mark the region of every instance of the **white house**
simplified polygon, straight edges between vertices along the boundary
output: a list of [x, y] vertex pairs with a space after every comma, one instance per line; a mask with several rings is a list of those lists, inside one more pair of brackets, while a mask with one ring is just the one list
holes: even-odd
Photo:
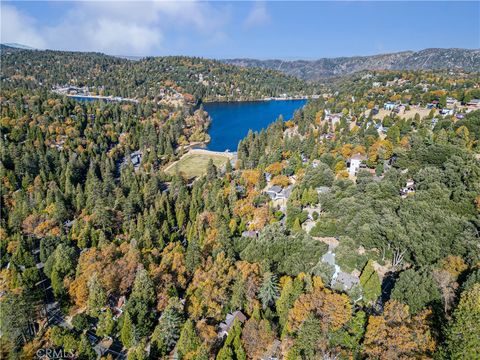
[[362, 162], [366, 160], [367, 159], [365, 155], [357, 154], [350, 158], [349, 165], [349, 170], [348, 168], [349, 174], [351, 177], [355, 176], [360, 168]]
[[409, 195], [407, 194], [411, 194], [415, 193], [415, 183], [413, 179], [408, 179], [406, 182], [406, 186], [400, 190], [400, 195], [401, 193], [402, 198], [405, 198]]
[[384, 103], [384, 109], [387, 110], [388, 110], [392, 111], [396, 109], [397, 105], [396, 103], [392, 102], [388, 102]]

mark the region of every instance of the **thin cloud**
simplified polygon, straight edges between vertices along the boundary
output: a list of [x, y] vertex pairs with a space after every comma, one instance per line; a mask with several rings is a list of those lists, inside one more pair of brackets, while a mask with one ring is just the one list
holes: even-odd
[[1, 3], [1, 28], [0, 37], [1, 43], [16, 43], [31, 46], [37, 48], [43, 48], [47, 45], [45, 39], [37, 33], [35, 20], [27, 15], [17, 10], [15, 7]]
[[251, 28], [265, 25], [269, 23], [271, 18], [267, 10], [266, 3], [262, 2], [255, 2], [250, 12], [244, 22], [244, 26], [247, 28]]
[[[108, 1], [73, 1], [70, 9], [52, 25], [46, 26], [38, 26], [33, 20], [19, 13], [14, 6], [2, 6], [2, 42], [16, 42], [37, 47], [66, 50], [99, 51], [110, 54], [133, 55], [144, 55], [169, 51], [165, 47], [167, 36], [171, 37], [170, 42], [176, 37], [177, 32], [193, 31], [204, 34], [205, 41], [218, 41], [224, 34], [224, 27], [228, 18], [221, 7], [198, 1], [179, 2], [169, 1], [120, 1], [116, 2]], [[7, 34], [4, 41], [3, 34]]]

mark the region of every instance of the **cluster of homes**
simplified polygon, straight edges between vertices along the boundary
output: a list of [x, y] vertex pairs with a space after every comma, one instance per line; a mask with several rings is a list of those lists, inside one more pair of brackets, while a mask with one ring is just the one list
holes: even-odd
[[[428, 109], [438, 109], [440, 114], [444, 116], [450, 116], [455, 114], [458, 109], [466, 110], [464, 112], [468, 112], [480, 109], [480, 99], [473, 99], [469, 101], [462, 104], [461, 102], [456, 99], [451, 97], [446, 97], [446, 103], [444, 107], [440, 107], [440, 100], [433, 100], [425, 106]], [[406, 109], [409, 104], [403, 104], [399, 102], [388, 101], [384, 103], [383, 108], [385, 110], [394, 112], [399, 113], [404, 113]], [[375, 107], [372, 111], [372, 115], [378, 114], [378, 107]]]
[[[65, 86], [58, 86], [54, 87], [52, 91], [57, 94], [65, 96], [70, 97], [77, 100], [83, 101], [100, 100], [108, 102], [129, 102], [138, 103], [139, 101], [135, 99], [119, 97], [120, 96], [107, 96], [97, 95], [91, 92], [88, 86], [82, 87], [69, 85]], [[102, 91], [105, 89], [101, 86], [98, 90]]]

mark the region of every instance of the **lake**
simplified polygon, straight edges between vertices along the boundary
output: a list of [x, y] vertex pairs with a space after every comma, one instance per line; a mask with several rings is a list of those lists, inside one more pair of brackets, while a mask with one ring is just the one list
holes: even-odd
[[271, 123], [275, 121], [281, 114], [285, 120], [292, 118], [295, 111], [304, 106], [307, 100], [303, 99], [299, 100], [278, 100], [246, 102], [223, 102], [207, 103], [203, 105], [204, 109], [208, 112], [212, 119], [212, 121], [209, 131], [211, 141], [206, 148], [213, 151], [237, 151], [238, 142], [246, 136], [249, 130], [258, 131], [265, 128]]

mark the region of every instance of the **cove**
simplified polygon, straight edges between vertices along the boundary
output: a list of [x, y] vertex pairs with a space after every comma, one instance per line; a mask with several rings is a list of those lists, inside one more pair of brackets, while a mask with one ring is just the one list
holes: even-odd
[[209, 133], [211, 140], [206, 149], [214, 151], [236, 151], [239, 141], [247, 135], [249, 130], [258, 131], [265, 128], [271, 123], [275, 121], [281, 114], [285, 120], [292, 118], [295, 111], [304, 106], [307, 100], [303, 99], [297, 99], [293, 100], [279, 100], [259, 101], [237, 102], [216, 102], [203, 104], [204, 109], [208, 112], [212, 119]]

